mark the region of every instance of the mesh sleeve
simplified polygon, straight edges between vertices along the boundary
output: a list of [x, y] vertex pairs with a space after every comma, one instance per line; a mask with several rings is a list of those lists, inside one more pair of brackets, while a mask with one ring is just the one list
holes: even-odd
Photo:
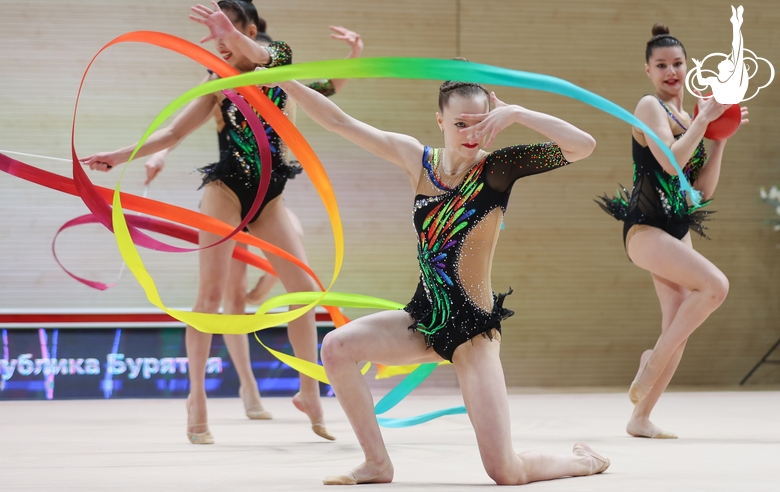
[[265, 66], [268, 68], [272, 68], [278, 66], [287, 65], [292, 63], [292, 51], [289, 45], [283, 41], [273, 41], [266, 47], [271, 59], [269, 63]]
[[559, 146], [553, 142], [546, 142], [526, 145], [520, 145], [508, 147], [494, 151], [486, 159], [485, 165], [486, 181], [490, 187], [500, 192], [506, 192], [518, 179], [528, 176], [545, 172], [568, 165], [570, 162], [565, 159]]

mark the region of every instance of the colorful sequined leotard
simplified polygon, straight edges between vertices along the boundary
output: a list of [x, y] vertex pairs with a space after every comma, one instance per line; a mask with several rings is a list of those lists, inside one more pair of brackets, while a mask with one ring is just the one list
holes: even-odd
[[[623, 195], [610, 198], [606, 195], [600, 198], [599, 206], [615, 218], [624, 222], [623, 240], [626, 247], [626, 238], [632, 225], [643, 224], [661, 229], [679, 240], [685, 236], [690, 228], [705, 237], [703, 221], [708, 220], [709, 212], [688, 206], [684, 192], [680, 188], [679, 178], [666, 172], [659, 163], [648, 146], [642, 146], [632, 135], [632, 153], [634, 165], [633, 187], [630, 193], [623, 188]], [[707, 160], [706, 150], [702, 139], [683, 169], [684, 174], [690, 183], [694, 184]], [[666, 111], [674, 132], [676, 123], [683, 131], [675, 135], [675, 139], [681, 138], [687, 129], [660, 99], [659, 101]]]
[[[220, 161], [199, 169], [203, 174], [203, 185], [213, 181], [220, 181], [236, 194], [241, 206], [241, 217], [245, 218], [251, 207], [257, 194], [260, 181], [260, 161], [258, 149], [254, 134], [241, 113], [229, 99], [225, 98], [219, 106], [224, 125], [218, 135], [219, 141]], [[282, 148], [283, 143], [274, 129], [261, 117], [272, 155], [270, 184], [262, 204], [252, 220], [256, 220], [266, 205], [281, 194], [288, 179], [292, 178], [301, 171], [300, 167], [287, 165]], [[289, 46], [282, 41], [274, 41], [267, 48], [272, 60], [266, 67], [285, 65], [292, 63], [292, 52]], [[281, 110], [285, 110], [287, 95], [277, 87], [263, 87], [263, 91]]]
[[415, 321], [409, 328], [424, 333], [427, 346], [433, 348], [443, 359], [451, 361], [456, 347], [480, 334], [488, 336], [494, 327], [500, 332], [500, 322], [514, 313], [502, 307], [505, 294], [494, 296], [491, 285], [490, 273], [494, 251], [513, 183], [519, 178], [548, 171], [568, 164], [557, 144], [552, 142], [508, 147], [492, 152], [468, 170], [450, 178], [457, 184], [451, 187], [443, 182], [438, 173], [442, 150], [425, 147], [422, 172], [417, 189], [413, 212], [413, 219], [418, 238], [418, 257], [421, 275], [415, 295], [405, 309]]

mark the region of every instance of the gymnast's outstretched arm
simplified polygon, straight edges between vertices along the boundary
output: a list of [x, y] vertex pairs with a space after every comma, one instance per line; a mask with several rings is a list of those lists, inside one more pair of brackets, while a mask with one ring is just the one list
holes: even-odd
[[[217, 101], [217, 94], [208, 94], [193, 101], [178, 115], [170, 125], [153, 133], [139, 150], [133, 158], [139, 158], [175, 146], [207, 121]], [[82, 164], [87, 165], [91, 169], [105, 172], [120, 164], [126, 163], [137, 144], [134, 144], [115, 151], [95, 154], [81, 160]], [[215, 75], [210, 75], [207, 80], [211, 79]]]
[[317, 123], [327, 130], [338, 134], [370, 152], [399, 166], [416, 179], [420, 172], [423, 147], [419, 141], [409, 135], [383, 131], [356, 119], [348, 115], [329, 99], [313, 90], [295, 81], [287, 81], [278, 85]]

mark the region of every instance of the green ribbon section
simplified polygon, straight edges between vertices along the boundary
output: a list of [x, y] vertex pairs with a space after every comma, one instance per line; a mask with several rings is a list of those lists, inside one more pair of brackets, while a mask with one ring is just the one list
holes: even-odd
[[463, 61], [421, 58], [362, 58], [356, 59], [322, 61], [283, 66], [244, 74], [204, 83], [181, 95], [162, 111], [149, 128], [145, 137], [149, 135], [179, 108], [190, 101], [206, 94], [222, 90], [253, 85], [266, 85], [295, 79], [388, 78], [441, 80], [455, 80], [550, 92], [574, 99], [589, 105], [640, 129], [659, 145], [677, 172], [680, 179], [681, 189], [687, 191], [695, 208], [700, 205], [699, 194], [692, 189], [671, 151], [648, 126], [629, 112], [605, 98], [560, 78], [534, 73]]
[[[411, 373], [400, 383], [379, 401], [375, 406], [375, 414], [380, 415], [392, 409], [405, 398], [429, 376], [436, 368], [440, 364], [434, 363], [427, 363], [421, 365]], [[467, 413], [465, 406], [457, 406], [407, 418], [393, 418], [377, 417], [378, 422], [381, 426], [391, 428], [399, 428], [417, 425], [442, 416], [451, 415], [463, 414]]]

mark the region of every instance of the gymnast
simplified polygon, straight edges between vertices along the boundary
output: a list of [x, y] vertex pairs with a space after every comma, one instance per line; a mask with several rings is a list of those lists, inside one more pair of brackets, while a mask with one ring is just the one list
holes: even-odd
[[[421, 274], [419, 286], [410, 303], [403, 310], [382, 312], [363, 317], [327, 334], [320, 353], [330, 382], [356, 434], [366, 461], [346, 474], [325, 477], [324, 484], [343, 485], [392, 482], [394, 470], [375, 417], [372, 396], [357, 363], [365, 360], [390, 365], [453, 361], [487, 474], [498, 484], [520, 484], [563, 477], [589, 475], [605, 471], [611, 462], [583, 443], [576, 443], [571, 454], [555, 454], [533, 451], [516, 454], [512, 449], [508, 398], [500, 359], [501, 321], [513, 313], [503, 307], [504, 295], [494, 296], [490, 280], [493, 253], [513, 183], [518, 179], [552, 170], [588, 156], [595, 146], [594, 138], [565, 121], [515, 105], [506, 105], [479, 84], [448, 81], [440, 87], [437, 121], [444, 138], [444, 148], [428, 148], [411, 136], [382, 131], [351, 117], [326, 98], [296, 81], [278, 84], [316, 123], [404, 169], [415, 195], [413, 207]], [[516, 122], [541, 133], [553, 141], [505, 148], [492, 152], [485, 151], [499, 132]], [[491, 99], [495, 109], [488, 110]]]
[[[650, 414], [675, 373], [689, 337], [725, 299], [729, 286], [727, 278], [712, 262], [693, 249], [689, 228], [705, 237], [703, 221], [707, 219], [707, 212], [688, 205], [676, 171], [658, 145], [637, 128], [632, 127], [634, 182], [631, 192], [624, 191], [625, 197], [602, 197], [600, 205], [607, 213], [624, 222], [623, 233], [624, 246], [630, 261], [651, 274], [662, 312], [662, 331], [653, 349], [645, 351], [641, 356], [638, 372], [629, 390], [629, 397], [635, 406], [626, 428], [628, 434], [637, 437], [673, 439], [678, 436], [655, 425], [649, 420]], [[652, 129], [672, 152], [679, 163], [686, 163], [682, 169], [688, 181], [700, 191], [705, 202], [710, 200], [718, 182], [726, 139], [713, 141], [708, 158], [702, 139], [709, 123], [720, 117], [729, 105], [720, 104], [713, 98], [698, 101], [699, 113], [694, 121], [683, 109], [684, 83], [687, 71], [685, 49], [678, 39], [670, 35], [668, 27], [657, 23], [652, 30], [652, 38], [647, 42], [645, 71], [655, 87], [655, 94], [641, 97], [634, 115]], [[746, 123], [747, 108], [742, 107], [742, 123]]]
[[[244, 335], [223, 335], [225, 343], [240, 380], [239, 395], [243, 401], [245, 415], [250, 419], [263, 420], [272, 419], [272, 414], [264, 409], [251, 365], [248, 336]], [[277, 275], [267, 274], [260, 277], [253, 289], [247, 292], [247, 266], [243, 262], [233, 259], [230, 264], [230, 272], [222, 299], [222, 312], [229, 314], [244, 314], [247, 303], [260, 305], [267, 297], [271, 289], [278, 280]], [[261, 46], [268, 46], [274, 41], [267, 32], [267, 23], [258, 13], [251, 0], [237, 0], [238, 5], [244, 10], [250, 24], [256, 25], [257, 31], [254, 39]], [[331, 38], [346, 42], [350, 47], [348, 58], [359, 57], [363, 48], [363, 43], [360, 35], [341, 26], [331, 26]], [[174, 147], [170, 147], [155, 153], [145, 162], [146, 172], [146, 185], [150, 184], [164, 168], [168, 154]], [[271, 148], [273, 153], [278, 153], [286, 166], [288, 179], [292, 179], [303, 170], [296, 161], [290, 159], [285, 144], [276, 138], [273, 142], [280, 147]], [[319, 80], [307, 85], [327, 96], [340, 92], [347, 82], [346, 78], [345, 79]], [[294, 104], [288, 104], [286, 95], [277, 88], [262, 88], [288, 117], [294, 122]], [[290, 209], [285, 206], [291, 223], [302, 242], [304, 231], [299, 219]], [[225, 125], [220, 108], [215, 107], [212, 114], [217, 123], [218, 135], [224, 131]], [[237, 243], [238, 247], [247, 247], [241, 243]], [[299, 404], [299, 410], [306, 411]]]
[[[208, 120], [215, 110], [220, 111], [225, 126], [219, 134], [220, 161], [202, 169], [204, 190], [200, 211], [235, 227], [246, 217], [257, 193], [260, 180], [260, 161], [255, 138], [237, 107], [221, 93], [214, 93], [199, 98], [188, 105], [169, 126], [154, 133], [134, 157], [142, 157], [174, 146]], [[220, 37], [205, 37], [204, 41], [214, 38], [218, 51], [229, 64], [242, 72], [250, 72], [259, 66], [272, 67], [291, 63], [292, 51], [286, 43], [277, 40], [264, 47], [254, 42], [258, 30], [237, 0], [223, 0], [214, 5], [220, 21], [227, 24], [242, 50], [231, 49], [232, 43]], [[277, 151], [272, 154], [270, 185], [260, 209], [247, 227], [249, 233], [288, 252], [302, 261], [307, 262], [300, 235], [296, 231], [281, 197], [286, 182], [294, 171]], [[187, 437], [194, 444], [212, 444], [214, 439], [208, 427], [205, 384], [205, 368], [210, 348], [212, 335], [187, 326], [186, 349], [189, 360], [190, 394], [187, 400]], [[199, 251], [200, 280], [194, 312], [217, 313], [227, 290], [234, 241], [227, 241], [217, 246]], [[335, 439], [325, 427], [317, 380], [301, 375], [300, 392], [293, 397], [293, 403], [309, 417], [314, 432], [325, 439]], [[288, 324], [288, 335], [297, 357], [314, 362], [318, 359], [318, 344], [314, 312], [310, 312]], [[319, 289], [314, 280], [298, 266], [270, 254], [269, 260], [288, 292], [313, 291]], [[134, 144], [113, 152], [100, 153], [81, 160], [92, 169], [105, 172], [127, 161], [134, 148]], [[200, 21], [216, 14], [210, 8], [193, 6], [193, 20]], [[215, 243], [221, 238], [217, 235], [200, 230], [199, 243], [201, 247]], [[274, 130], [264, 123], [270, 146], [280, 149], [281, 142]], [[209, 74], [205, 80], [216, 80], [216, 74]]]

